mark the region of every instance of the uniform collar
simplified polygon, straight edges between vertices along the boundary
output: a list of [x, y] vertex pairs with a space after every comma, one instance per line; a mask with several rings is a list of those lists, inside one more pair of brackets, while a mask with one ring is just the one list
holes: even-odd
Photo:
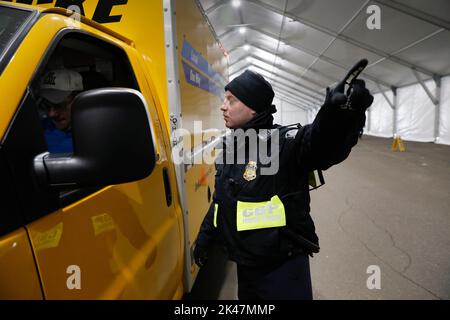
[[256, 130], [261, 129], [269, 129], [273, 128], [273, 122], [274, 118], [273, 118], [272, 114], [276, 112], [276, 108], [274, 104], [271, 107], [264, 111], [255, 115], [252, 119], [243, 125], [240, 129], [244, 130], [244, 131], [248, 129], [254, 129]]

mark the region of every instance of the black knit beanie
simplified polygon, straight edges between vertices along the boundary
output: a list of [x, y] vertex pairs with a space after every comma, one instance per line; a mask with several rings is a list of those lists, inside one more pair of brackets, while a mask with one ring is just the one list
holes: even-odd
[[225, 86], [225, 91], [229, 91], [246, 105], [258, 113], [259, 113], [267, 109], [271, 106], [274, 96], [274, 92], [271, 85], [266, 81], [262, 75], [248, 70], [246, 71], [234, 79]]

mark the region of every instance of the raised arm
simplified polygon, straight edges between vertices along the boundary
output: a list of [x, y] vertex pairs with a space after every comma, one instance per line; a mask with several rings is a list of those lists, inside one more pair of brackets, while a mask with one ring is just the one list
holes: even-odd
[[[373, 97], [365, 86], [365, 81], [356, 79], [364, 67], [357, 69], [358, 63], [349, 73], [335, 88], [331, 89], [327, 88], [326, 98], [324, 103], [312, 124], [303, 127], [296, 133], [294, 150], [297, 163], [300, 167], [309, 171], [319, 169], [325, 170], [332, 166], [341, 162], [347, 158], [353, 146], [357, 143], [359, 134], [365, 123], [365, 111], [373, 103]], [[345, 93], [345, 85], [349, 85], [349, 89]]]

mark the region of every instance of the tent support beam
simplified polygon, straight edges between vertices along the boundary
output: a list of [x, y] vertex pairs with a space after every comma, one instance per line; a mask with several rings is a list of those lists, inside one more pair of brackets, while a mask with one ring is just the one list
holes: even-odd
[[247, 0], [247, 2], [252, 3], [256, 5], [281, 15], [285, 16], [308, 26], [314, 29], [325, 33], [335, 38], [351, 44], [368, 51], [383, 57], [403, 66], [410, 68], [415, 68], [424, 74], [431, 76], [434, 74], [431, 71], [421, 67], [412, 64], [400, 58], [392, 56], [387, 53], [380, 50], [367, 45], [361, 42], [334, 31], [328, 29], [308, 21], [300, 17], [293, 14], [287, 13], [283, 13], [283, 11], [276, 7], [272, 5], [266, 3], [259, 0]]
[[[296, 74], [291, 71], [277, 65], [275, 66], [271, 66], [295, 78], [299, 78], [301, 77], [297, 74]], [[298, 83], [292, 80], [289, 80], [285, 78], [285, 80], [294, 83], [294, 84], [305, 88], [317, 95], [321, 95], [320, 91], [318, 91], [315, 89]], [[267, 61], [259, 57], [252, 54], [248, 54], [245, 58], [250, 58], [269, 65], [270, 63]], [[302, 78], [306, 81], [311, 83], [317, 87], [322, 88], [326, 86], [320, 83], [314, 82], [308, 78]], [[273, 72], [266, 69], [268, 68], [262, 68], [264, 67], [256, 66], [259, 68], [264, 70], [269, 73]], [[234, 63], [229, 66], [230, 67], [234, 66], [237, 63], [239, 63], [239, 61]], [[278, 73], [277, 76], [282, 77]]]
[[[299, 74], [297, 74], [279, 65], [272, 65], [272, 67], [276, 68], [279, 70], [291, 75], [296, 78], [303, 79], [308, 82], [320, 88], [324, 88], [327, 84], [320, 83], [308, 77], [303, 77]], [[248, 55], [253, 59], [254, 59], [269, 65], [272, 63], [258, 56], [252, 54]], [[312, 91], [316, 91], [315, 93], [317, 94], [317, 90], [315, 90], [309, 89]], [[233, 65], [232, 63], [229, 67], [230, 67], [234, 66]], [[295, 81], [291, 81], [294, 82], [295, 84]]]
[[[422, 79], [421, 79], [419, 74], [416, 69], [412, 69], [413, 72], [420, 85], [421, 85], [424, 90], [434, 105], [440, 104], [439, 103], [439, 97], [435, 95], [433, 95]], [[437, 76], [435, 74], [433, 77], [436, 82], [436, 80]]]
[[[316, 105], [320, 104], [320, 101], [313, 97], [308, 96], [310, 95], [303, 96], [304, 93], [295, 88], [292, 87], [278, 81], [274, 78], [271, 76], [265, 76], [266, 80], [270, 81], [272, 86], [283, 86], [290, 89], [294, 90], [296, 92], [295, 97], [304, 101], [308, 102], [309, 104]], [[258, 68], [264, 71], [266, 71], [266, 70], [258, 66], [254, 66], [252, 67]], [[237, 72], [236, 73], [242, 72], [242, 71], [247, 68], [244, 67]], [[312, 98], [313, 100], [310, 99]]]
[[381, 87], [379, 83], [376, 83], [376, 85], [378, 88], [380, 92], [383, 96], [391, 108], [394, 109], [394, 107], [395, 109], [394, 102], [390, 100], [387, 96], [385, 92]]
[[396, 87], [392, 87], [393, 97], [393, 137], [396, 137], [398, 128], [397, 127], [398, 109], [398, 102], [397, 89]]
[[[250, 43], [248, 43], [248, 45], [259, 50], [272, 55], [277, 56], [284, 61], [297, 66], [301, 69], [305, 69], [305, 67], [287, 59], [278, 53], [279, 54], [276, 54], [270, 50], [266, 49], [254, 44]], [[340, 81], [340, 79], [338, 79], [334, 78], [329, 75], [320, 72], [315, 69], [310, 68], [309, 71], [318, 75], [328, 80], [336, 83]], [[231, 50], [230, 50], [229, 54], [238, 50], [239, 47], [236, 47]]]
[[[299, 51], [310, 55], [314, 57], [319, 57], [320, 54], [316, 52], [306, 48], [304, 48], [299, 45], [288, 43], [284, 40], [281, 41], [286, 45]], [[347, 66], [331, 58], [322, 55], [320, 59], [342, 69], [347, 72], [351, 66]], [[253, 30], [257, 32], [274, 40], [278, 41], [277, 36], [261, 29], [256, 27], [251, 26], [247, 26], [247, 29]], [[387, 83], [377, 78], [370, 75], [365, 72], [361, 72], [361, 76], [374, 82], [378, 82], [388, 87], [392, 86], [392, 84]], [[230, 34], [237, 31], [233, 30], [232, 31], [228, 31], [218, 36], [222, 39], [225, 34]], [[233, 48], [229, 51], [232, 52]]]
[[[306, 110], [312, 108], [307, 106], [309, 104], [313, 107], [317, 105], [319, 105], [319, 103], [315, 102], [316, 101], [311, 102], [306, 99], [306, 98], [299, 96], [292, 92], [280, 87], [277, 83], [272, 83], [273, 88], [275, 92], [282, 93], [285, 97], [290, 96], [291, 101], [296, 101], [296, 103], [301, 105], [303, 110]], [[235, 73], [239, 73], [243, 71], [243, 70], [247, 68], [245, 67], [241, 69], [235, 72]], [[272, 81], [274, 80], [268, 79]], [[259, 68], [261, 67], [256, 67]]]
[[300, 101], [307, 105], [315, 105], [315, 104], [300, 97], [296, 97], [295, 94], [294, 92], [284, 89], [286, 88], [281, 87], [277, 84], [276, 83], [272, 85], [275, 92], [276, 91], [281, 92], [285, 94], [286, 95], [288, 94], [296, 98], [296, 100]]
[[367, 113], [367, 132], [370, 132], [371, 130], [371, 108], [368, 108]]
[[441, 81], [441, 77], [436, 76], [435, 78], [434, 76], [434, 80], [436, 84], [436, 90], [435, 95], [437, 99], [437, 103], [435, 106], [435, 131], [434, 129], [435, 142], [438, 142], [440, 137], [440, 127], [441, 107]]
[[[306, 85], [297, 84], [293, 81], [289, 79], [278, 74], [276, 76], [286, 81], [294, 84], [304, 88], [314, 93], [316, 96], [313, 95], [304, 91], [297, 89], [296, 90], [300, 93], [314, 100], [320, 101], [320, 98], [316, 97], [318, 96], [322, 96], [321, 92], [309, 87], [305, 86]], [[270, 71], [263, 67], [256, 65], [253, 66], [256, 67], [266, 72], [271, 73]], [[243, 67], [236, 71], [229, 75], [232, 75], [242, 71], [248, 67]], [[263, 62], [265, 62], [259, 58], [255, 56], [251, 56], [253, 60], [254, 59]], [[297, 75], [287, 72], [287, 73], [295, 77]], [[228, 66], [231, 67], [235, 64]]]
[[450, 30], [450, 23], [436, 17], [432, 16], [408, 6], [395, 1], [387, 0], [373, 0], [376, 2], [408, 15], [429, 23], [430, 23], [445, 29]]

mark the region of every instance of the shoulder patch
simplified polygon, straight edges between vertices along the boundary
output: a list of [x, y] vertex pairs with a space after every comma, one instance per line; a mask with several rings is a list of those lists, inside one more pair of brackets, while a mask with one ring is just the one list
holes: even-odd
[[285, 137], [287, 139], [294, 139], [298, 131], [298, 129], [294, 129], [292, 130], [288, 130], [290, 131], [286, 132]]

